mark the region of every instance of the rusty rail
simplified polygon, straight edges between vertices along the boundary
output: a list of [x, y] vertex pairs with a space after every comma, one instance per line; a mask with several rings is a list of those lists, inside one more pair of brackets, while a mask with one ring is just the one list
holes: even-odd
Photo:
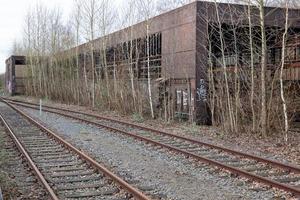
[[[22, 111], [17, 108], [13, 105], [4, 100], [1, 100], [4, 102], [13, 109], [19, 113], [38, 127], [42, 130], [46, 132], [49, 136], [53, 138], [57, 141], [65, 146], [65, 147], [79, 155], [80, 157], [89, 163], [96, 169], [102, 172], [109, 177], [120, 186], [131, 194], [136, 198], [140, 200], [151, 200], [151, 199], [142, 193], [142, 192], [135, 188], [119, 177], [102, 165], [97, 162], [87, 155], [77, 149], [72, 145], [63, 139], [51, 130], [47, 128], [43, 125]], [[56, 200], [58, 198], [52, 198]], [[24, 149], [25, 153], [27, 152]], [[1, 119], [3, 119], [1, 115]], [[34, 164], [33, 161], [32, 164]], [[38, 170], [36, 167], [35, 168]]]
[[2, 122], [7, 130], [9, 134], [13, 140], [15, 144], [21, 153], [23, 154], [31, 168], [33, 170], [37, 177], [45, 188], [46, 190], [49, 194], [52, 200], [58, 200], [58, 198], [56, 194], [54, 192], [51, 187], [45, 179], [41, 172], [40, 171], [34, 163], [25, 149], [21, 143], [15, 135], [13, 131], [0, 112], [0, 118]]
[[[85, 119], [64, 113], [54, 111], [47, 109], [43, 109], [48, 112], [61, 115], [70, 118], [82, 121], [96, 126], [105, 128], [115, 132], [118, 132], [152, 144], [160, 146], [203, 162], [211, 164], [223, 169], [229, 170], [231, 172], [265, 184], [287, 191], [300, 196], [300, 189], [295, 187], [272, 180], [246, 171], [238, 168], [221, 163], [217, 161], [200, 156], [195, 154], [172, 146], [155, 141], [151, 139], [128, 132], [120, 129], [108, 126], [95, 122]], [[48, 108], [70, 112], [95, 117], [125, 124], [129, 126], [138, 127], [138, 128], [158, 133], [189, 141], [194, 143], [199, 144], [224, 151], [233, 154], [256, 160], [262, 162], [266, 163], [291, 171], [298, 173], [300, 172], [300, 168], [296, 166], [289, 165], [268, 159], [252, 155], [237, 151], [222, 147], [192, 139], [180, 136], [154, 129], [122, 121], [112, 119], [92, 114], [77, 111], [73, 111], [68, 109], [59, 109], [51, 106], [47, 106]], [[20, 103], [13, 103], [19, 105], [30, 108], [36, 109], [36, 108]]]
[[[72, 109], [59, 108], [51, 106], [44, 105], [43, 107], [47, 108], [52, 109], [70, 112], [71, 113], [80, 114], [84, 115], [114, 122], [133, 127], [145, 130], [152, 132], [161, 134], [169, 136], [188, 141], [193, 143], [198, 144], [212, 148], [217, 149], [233, 154], [241, 156], [246, 158], [250, 158], [254, 160], [271, 164], [271, 165], [279, 167], [283, 169], [291, 171], [296, 173], [300, 173], [300, 169], [298, 166], [294, 166], [290, 164], [286, 164], [273, 160], [255, 155], [253, 155], [243, 152], [231, 149], [213, 144], [205, 142], [203, 142], [199, 140], [187, 137], [177, 135], [163, 131], [157, 129], [151, 128], [137, 124], [119, 120], [113, 119], [111, 118], [98, 115], [80, 111], [70, 110]], [[13, 100], [6, 98], [2, 98], [9, 101], [13, 103], [14, 104], [34, 109], [38, 109], [37, 108], [25, 105], [23, 104], [30, 104], [28, 105], [38, 106], [38, 104], [27, 102], [17, 100]], [[45, 111], [53, 113], [62, 115], [62, 113], [44, 109]], [[65, 114], [66, 117], [71, 117], [75, 119], [72, 115]], [[75, 118], [81, 120], [83, 119]], [[85, 121], [88, 123], [88, 120]], [[15, 103], [18, 102], [20, 103]]]
[[1, 187], [0, 188], [0, 200], [3, 200], [3, 197]]

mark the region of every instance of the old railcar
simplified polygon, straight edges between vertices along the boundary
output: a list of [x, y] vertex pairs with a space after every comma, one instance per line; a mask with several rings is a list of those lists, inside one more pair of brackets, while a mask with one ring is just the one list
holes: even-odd
[[24, 94], [25, 90], [25, 81], [24, 83], [26, 76], [26, 61], [25, 56], [10, 56], [6, 61], [5, 83], [5, 88], [7, 92], [11, 95], [17, 95]]

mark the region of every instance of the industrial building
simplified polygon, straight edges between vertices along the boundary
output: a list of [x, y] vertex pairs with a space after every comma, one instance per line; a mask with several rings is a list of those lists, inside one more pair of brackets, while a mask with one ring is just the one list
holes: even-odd
[[[94, 52], [95, 58], [96, 70], [99, 71], [104, 68], [103, 63], [113, 75], [113, 69], [122, 70], [130, 65], [133, 67], [136, 79], [142, 80], [147, 78], [147, 46], [146, 34], [149, 34], [150, 62], [150, 70], [151, 78], [155, 80], [168, 82], [167, 85], [172, 85], [172, 91], [169, 91], [174, 99], [176, 112], [187, 116], [192, 115], [199, 123], [206, 124], [210, 124], [210, 115], [207, 106], [207, 97], [208, 45], [209, 36], [212, 41], [212, 53], [214, 54], [213, 65], [217, 71], [221, 52], [218, 47], [218, 34], [215, 29], [209, 27], [218, 25], [217, 12], [221, 19], [221, 24], [223, 31], [228, 27], [227, 36], [225, 32], [225, 40], [229, 41], [234, 38], [230, 28], [234, 22], [239, 26], [237, 30], [239, 33], [239, 40], [243, 40], [242, 36], [248, 29], [248, 5], [224, 4], [216, 4], [209, 2], [196, 1], [196, 2], [184, 6], [124, 29], [95, 40], [92, 46], [106, 49], [106, 58], [101, 57], [99, 52]], [[281, 43], [280, 37], [272, 35], [276, 30], [278, 35], [282, 35], [282, 30], [285, 20], [285, 9], [268, 7], [264, 9], [266, 14], [265, 23], [268, 40], [268, 66], [279, 62], [280, 57]], [[289, 58], [285, 72], [285, 80], [299, 80], [300, 76], [299, 64], [300, 54], [300, 10], [290, 9], [289, 20], [289, 29], [293, 31], [293, 37], [288, 41], [290, 54], [294, 56]], [[228, 70], [234, 63], [235, 50], [227, 50], [225, 60]], [[253, 26], [257, 29], [255, 34], [259, 34], [259, 21], [257, 18], [258, 12], [257, 8], [251, 8], [253, 13]], [[80, 46], [81, 52], [82, 66], [87, 55], [83, 56], [82, 49], [89, 53], [89, 42]], [[247, 53], [239, 52], [239, 65], [243, 65], [243, 60], [247, 59]], [[242, 43], [238, 41], [239, 49], [243, 48]], [[255, 59], [255, 65], [259, 64], [259, 59]], [[146, 28], [148, 24], [149, 32]], [[210, 30], [209, 34], [206, 30]]]
[[5, 88], [7, 92], [11, 95], [24, 94], [25, 85], [24, 81], [26, 77], [26, 63], [25, 56], [12, 56], [6, 60], [6, 64], [5, 83]]
[[[150, 75], [152, 80], [157, 83], [156, 96], [158, 102], [160, 94], [168, 93], [174, 100], [175, 113], [188, 118], [193, 117], [199, 124], [210, 124], [210, 111], [207, 104], [208, 98], [208, 72], [209, 62], [213, 64], [214, 70], [218, 70], [223, 55], [228, 71], [236, 63], [243, 67], [249, 58], [248, 53], [241, 51], [237, 52], [228, 44], [225, 54], [221, 53], [218, 28], [225, 30], [223, 41], [232, 41], [235, 34], [236, 46], [240, 49], [244, 48], [245, 40], [244, 36], [249, 28], [248, 11], [248, 5], [227, 4], [197, 1], [160, 15], [92, 41], [94, 62], [91, 62], [91, 43], [86, 43], [70, 50], [68, 52], [78, 53], [80, 58], [80, 66], [86, 66], [91, 77], [91, 63], [95, 63], [96, 75], [104, 77], [104, 69], [108, 71], [108, 75], [112, 77], [114, 73], [129, 72], [129, 66], [133, 71], [134, 77], [142, 82], [148, 78], [148, 60], [150, 64]], [[285, 9], [279, 8], [265, 7], [265, 23], [268, 42], [268, 70], [272, 72], [272, 66], [280, 61], [281, 40], [280, 36], [285, 20]], [[294, 55], [287, 62], [285, 70], [285, 79], [298, 82], [300, 78], [300, 10], [290, 9], [289, 13], [289, 29], [293, 38], [288, 40], [290, 55]], [[260, 30], [258, 8], [251, 7], [254, 32], [254, 43], [259, 44], [259, 41], [255, 41]], [[259, 66], [259, 58], [255, 58], [254, 64]], [[213, 54], [213, 58], [209, 61], [209, 52]], [[147, 48], [147, 34], [149, 39], [149, 48]], [[232, 33], [235, 26], [236, 33]], [[210, 45], [211, 50], [207, 51]], [[279, 35], [274, 35], [275, 31]], [[159, 107], [159, 102], [155, 103]]]

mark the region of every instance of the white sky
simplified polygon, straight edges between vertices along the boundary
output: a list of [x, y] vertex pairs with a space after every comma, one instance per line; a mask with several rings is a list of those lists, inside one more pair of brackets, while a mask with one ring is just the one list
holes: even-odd
[[0, 0], [0, 73], [5, 73], [5, 61], [10, 55], [13, 44], [16, 39], [19, 40], [22, 38], [22, 35], [25, 16], [29, 8], [34, 6], [37, 1], [38, 1], [50, 8], [53, 7], [60, 7], [65, 18], [67, 18], [72, 9], [73, 0]]

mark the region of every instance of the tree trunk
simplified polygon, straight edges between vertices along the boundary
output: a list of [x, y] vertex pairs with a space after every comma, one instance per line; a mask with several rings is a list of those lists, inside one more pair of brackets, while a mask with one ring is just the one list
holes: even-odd
[[249, 33], [250, 51], [250, 58], [251, 76], [251, 89], [250, 102], [252, 114], [252, 131], [255, 132], [256, 130], [256, 118], [254, 104], [254, 89], [255, 85], [254, 80], [254, 56], [253, 45], [252, 26], [251, 11], [250, 0], [249, 0], [248, 11], [249, 29]]
[[148, 78], [148, 88], [149, 100], [151, 115], [152, 118], [154, 118], [154, 114], [152, 98], [151, 84], [150, 67], [150, 46], [149, 41], [150, 43], [149, 36], [149, 20], [147, 20], [146, 30], [147, 44], [147, 68], [148, 74], [147, 72]]
[[286, 1], [286, 15], [285, 26], [285, 30], [283, 35], [282, 44], [282, 56], [281, 61], [280, 78], [280, 94], [282, 102], [283, 111], [284, 117], [284, 126], [285, 140], [287, 143], [288, 139], [288, 132], [289, 128], [287, 110], [287, 106], [284, 94], [283, 76], [284, 67], [285, 59], [285, 50], [286, 42], [288, 27], [288, 6]]
[[267, 135], [267, 113], [266, 104], [267, 100], [266, 91], [266, 74], [267, 56], [266, 35], [265, 31], [264, 12], [264, 0], [260, 0], [259, 5], [260, 16], [261, 36], [261, 133], [264, 137], [265, 136]]

